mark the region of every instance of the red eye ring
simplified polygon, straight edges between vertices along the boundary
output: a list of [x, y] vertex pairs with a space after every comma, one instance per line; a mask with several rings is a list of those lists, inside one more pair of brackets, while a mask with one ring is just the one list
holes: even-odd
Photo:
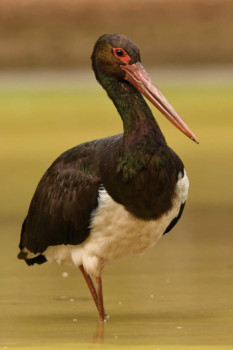
[[113, 52], [116, 58], [117, 57], [121, 62], [125, 63], [129, 63], [130, 59], [130, 58], [124, 49], [120, 48], [113, 48]]

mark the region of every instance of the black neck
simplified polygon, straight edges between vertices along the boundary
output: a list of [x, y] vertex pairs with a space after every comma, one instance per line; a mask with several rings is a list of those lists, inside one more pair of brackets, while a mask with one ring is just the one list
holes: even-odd
[[124, 132], [124, 139], [126, 143], [130, 143], [131, 140], [147, 136], [147, 145], [150, 138], [153, 139], [153, 143], [165, 143], [164, 137], [149, 107], [138, 90], [126, 81], [119, 81], [115, 79], [111, 79], [98, 73], [96, 75], [97, 79], [106, 91], [116, 107], [121, 117], [123, 122]]

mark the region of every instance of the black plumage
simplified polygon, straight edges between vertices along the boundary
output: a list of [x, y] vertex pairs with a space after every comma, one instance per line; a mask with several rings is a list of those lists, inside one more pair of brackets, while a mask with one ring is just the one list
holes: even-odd
[[[176, 113], [159, 91], [152, 83], [140, 62], [140, 56], [138, 48], [124, 36], [117, 34], [108, 34], [99, 38], [94, 48], [92, 56], [92, 64], [96, 77], [114, 103], [123, 121], [124, 133], [106, 138], [84, 143], [67, 151], [57, 158], [44, 175], [39, 183], [31, 202], [27, 216], [22, 227], [19, 258], [24, 259], [28, 265], [40, 264], [46, 261], [46, 254], [43, 254], [48, 247], [63, 245], [77, 245], [84, 244], [91, 233], [91, 222], [98, 209], [100, 188], [105, 189], [110, 198], [124, 207], [126, 211], [136, 218], [145, 222], [156, 221], [172, 210], [177, 196], [176, 187], [179, 178], [184, 177], [184, 167], [182, 162], [172, 149], [168, 147], [164, 137], [150, 109], [141, 94], [145, 95], [163, 114], [185, 134], [197, 142], [195, 136]], [[96, 292], [90, 277], [84, 266], [79, 266], [87, 282], [99, 311], [100, 320], [104, 319], [101, 283], [101, 275], [95, 276], [98, 288]], [[168, 232], [176, 224], [182, 213], [185, 204], [181, 202], [178, 215], [167, 223], [167, 229], [162, 234]]]
[[[126, 164], [130, 161], [132, 165], [125, 170], [123, 161], [129, 152], [129, 147], [124, 147], [123, 140], [123, 134], [118, 135], [82, 144], [71, 149], [62, 154], [50, 167], [46, 172], [39, 183], [30, 205], [28, 214], [22, 226], [20, 249], [26, 248], [33, 253], [42, 253], [49, 246], [64, 244], [80, 244], [86, 239], [90, 231], [89, 227], [91, 216], [98, 203], [98, 192], [101, 184], [115, 201], [125, 206], [127, 210], [137, 217], [145, 220], [156, 219], [171, 208], [174, 190], [179, 172], [183, 172], [183, 164], [170, 148], [160, 149], [160, 155], [153, 150], [153, 154], [140, 154], [135, 145], [135, 154], [131, 160], [127, 159]], [[140, 157], [144, 158], [144, 163], [137, 169]]]

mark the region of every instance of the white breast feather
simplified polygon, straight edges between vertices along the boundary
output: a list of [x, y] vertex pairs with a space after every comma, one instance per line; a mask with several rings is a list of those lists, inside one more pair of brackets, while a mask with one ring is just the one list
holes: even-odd
[[54, 260], [59, 263], [65, 262], [77, 266], [82, 264], [88, 273], [94, 276], [99, 276], [103, 268], [107, 264], [124, 255], [133, 255], [142, 253], [146, 249], [155, 245], [173, 219], [178, 216], [181, 204], [186, 201], [188, 193], [189, 181], [185, 172], [183, 177], [179, 174], [175, 191], [176, 195], [173, 202], [173, 206], [171, 210], [156, 220], [152, 220], [146, 221], [136, 218], [125, 209], [124, 206], [117, 203], [111, 198], [105, 189], [99, 190], [98, 208], [94, 211], [90, 226], [91, 230], [89, 237], [81, 245], [64, 245], [48, 247], [44, 253], [48, 261]]

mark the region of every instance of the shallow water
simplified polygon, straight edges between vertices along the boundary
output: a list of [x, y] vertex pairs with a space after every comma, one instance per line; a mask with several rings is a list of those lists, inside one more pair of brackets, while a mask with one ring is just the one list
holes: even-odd
[[21, 261], [17, 260], [18, 223], [4, 222], [4, 234], [0, 238], [2, 260], [0, 293], [1, 299], [1, 333], [0, 348], [45, 346], [49, 348], [58, 347], [85, 348], [94, 343], [103, 344], [109, 347], [128, 345], [154, 345], [153, 349], [168, 349], [167, 345], [186, 345], [197, 345], [209, 346], [220, 345], [233, 345], [233, 283], [232, 276], [233, 270], [232, 249], [233, 237], [230, 226], [231, 220], [231, 211], [226, 209], [220, 211], [215, 208], [191, 208], [187, 207], [183, 219], [172, 232], [163, 237], [157, 246], [142, 256], [123, 259], [106, 269], [103, 275], [103, 282], [105, 306], [110, 316], [104, 326], [99, 325], [96, 310], [80, 272], [68, 267], [48, 263], [40, 266], [28, 267]]

